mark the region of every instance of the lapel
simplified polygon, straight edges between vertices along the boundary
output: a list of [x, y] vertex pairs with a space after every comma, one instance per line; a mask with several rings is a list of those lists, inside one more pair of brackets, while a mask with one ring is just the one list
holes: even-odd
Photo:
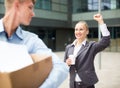
[[88, 41], [87, 40], [85, 45], [82, 45], [81, 49], [78, 51], [76, 58], [80, 55], [82, 54], [80, 53], [84, 54], [84, 53], [87, 49], [88, 45]]
[[85, 45], [82, 45], [81, 49], [79, 50], [77, 54], [75, 64], [76, 62], [75, 67], [76, 65], [76, 69], [78, 69], [85, 58], [85, 57], [87, 53], [88, 48], [87, 50], [87, 48], [89, 44], [87, 41]]
[[68, 49], [68, 55], [74, 54], [73, 53], [74, 49], [74, 45], [71, 45]]

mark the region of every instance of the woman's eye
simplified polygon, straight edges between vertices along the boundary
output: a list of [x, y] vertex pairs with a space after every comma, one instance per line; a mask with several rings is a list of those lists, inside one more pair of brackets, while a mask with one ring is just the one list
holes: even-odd
[[75, 29], [75, 31], [79, 31], [78, 30], [80, 31], [84, 29], [81, 28], [79, 29]]
[[80, 30], [83, 30], [81, 27]]
[[75, 29], [76, 32], [78, 29]]

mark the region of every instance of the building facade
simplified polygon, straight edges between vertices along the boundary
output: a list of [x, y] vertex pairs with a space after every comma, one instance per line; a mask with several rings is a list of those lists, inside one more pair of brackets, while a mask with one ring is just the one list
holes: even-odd
[[[33, 17], [33, 19], [30, 25], [31, 26], [22, 26], [24, 29], [35, 33], [46, 43], [46, 45], [54, 51], [64, 51], [67, 44], [72, 42], [74, 39], [74, 27], [76, 23], [80, 20], [85, 20], [88, 24], [90, 30], [90, 34], [88, 36], [89, 40], [93, 40], [97, 41], [98, 39], [98, 25], [93, 19], [93, 15], [98, 12], [98, 0], [36, 0], [35, 9], [35, 17]], [[111, 43], [110, 47], [107, 48], [106, 51], [112, 51], [119, 52], [120, 50], [120, 0], [101, 0], [101, 12], [109, 29], [111, 33]], [[4, 11], [5, 11], [3, 3], [4, 3], [4, 0], [0, 0], [0, 18], [4, 15]]]

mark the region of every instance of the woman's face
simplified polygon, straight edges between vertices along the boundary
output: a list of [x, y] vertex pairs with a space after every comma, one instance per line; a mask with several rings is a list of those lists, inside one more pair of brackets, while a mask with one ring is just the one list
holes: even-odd
[[76, 40], [77, 39], [83, 41], [87, 36], [89, 32], [89, 31], [83, 23], [78, 23], [79, 24], [76, 24], [74, 33], [75, 33]]

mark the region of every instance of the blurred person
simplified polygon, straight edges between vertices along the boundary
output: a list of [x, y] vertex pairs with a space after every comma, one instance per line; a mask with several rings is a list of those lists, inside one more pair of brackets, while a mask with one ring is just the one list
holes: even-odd
[[89, 29], [87, 23], [85, 21], [81, 21], [76, 24], [75, 27], [74, 33], [76, 38], [73, 42], [73, 43], [67, 45], [65, 51], [64, 61], [67, 63], [70, 68], [70, 88], [95, 88], [95, 85], [98, 81], [97, 75], [96, 74], [94, 65], [94, 61], [96, 54], [103, 50], [110, 45], [110, 33], [107, 28], [106, 24], [104, 23], [102, 15], [98, 13], [93, 16], [94, 20], [96, 20], [99, 24], [101, 32], [103, 37], [97, 42], [93, 41], [89, 41], [87, 40], [87, 36], [89, 33]]
[[52, 56], [52, 59], [53, 67], [48, 77], [45, 81], [40, 87], [41, 88], [58, 88], [58, 87], [67, 77], [69, 70], [68, 66], [58, 58], [59, 57], [55, 55], [43, 42], [36, 34], [23, 30], [20, 26], [21, 25], [29, 25], [31, 21], [33, 16], [35, 15], [34, 12], [34, 5], [36, 1], [34, 0], [5, 0], [5, 13], [3, 17], [3, 18], [0, 19], [0, 41], [2, 41], [15, 44], [25, 45], [27, 48], [29, 54], [48, 54]]

